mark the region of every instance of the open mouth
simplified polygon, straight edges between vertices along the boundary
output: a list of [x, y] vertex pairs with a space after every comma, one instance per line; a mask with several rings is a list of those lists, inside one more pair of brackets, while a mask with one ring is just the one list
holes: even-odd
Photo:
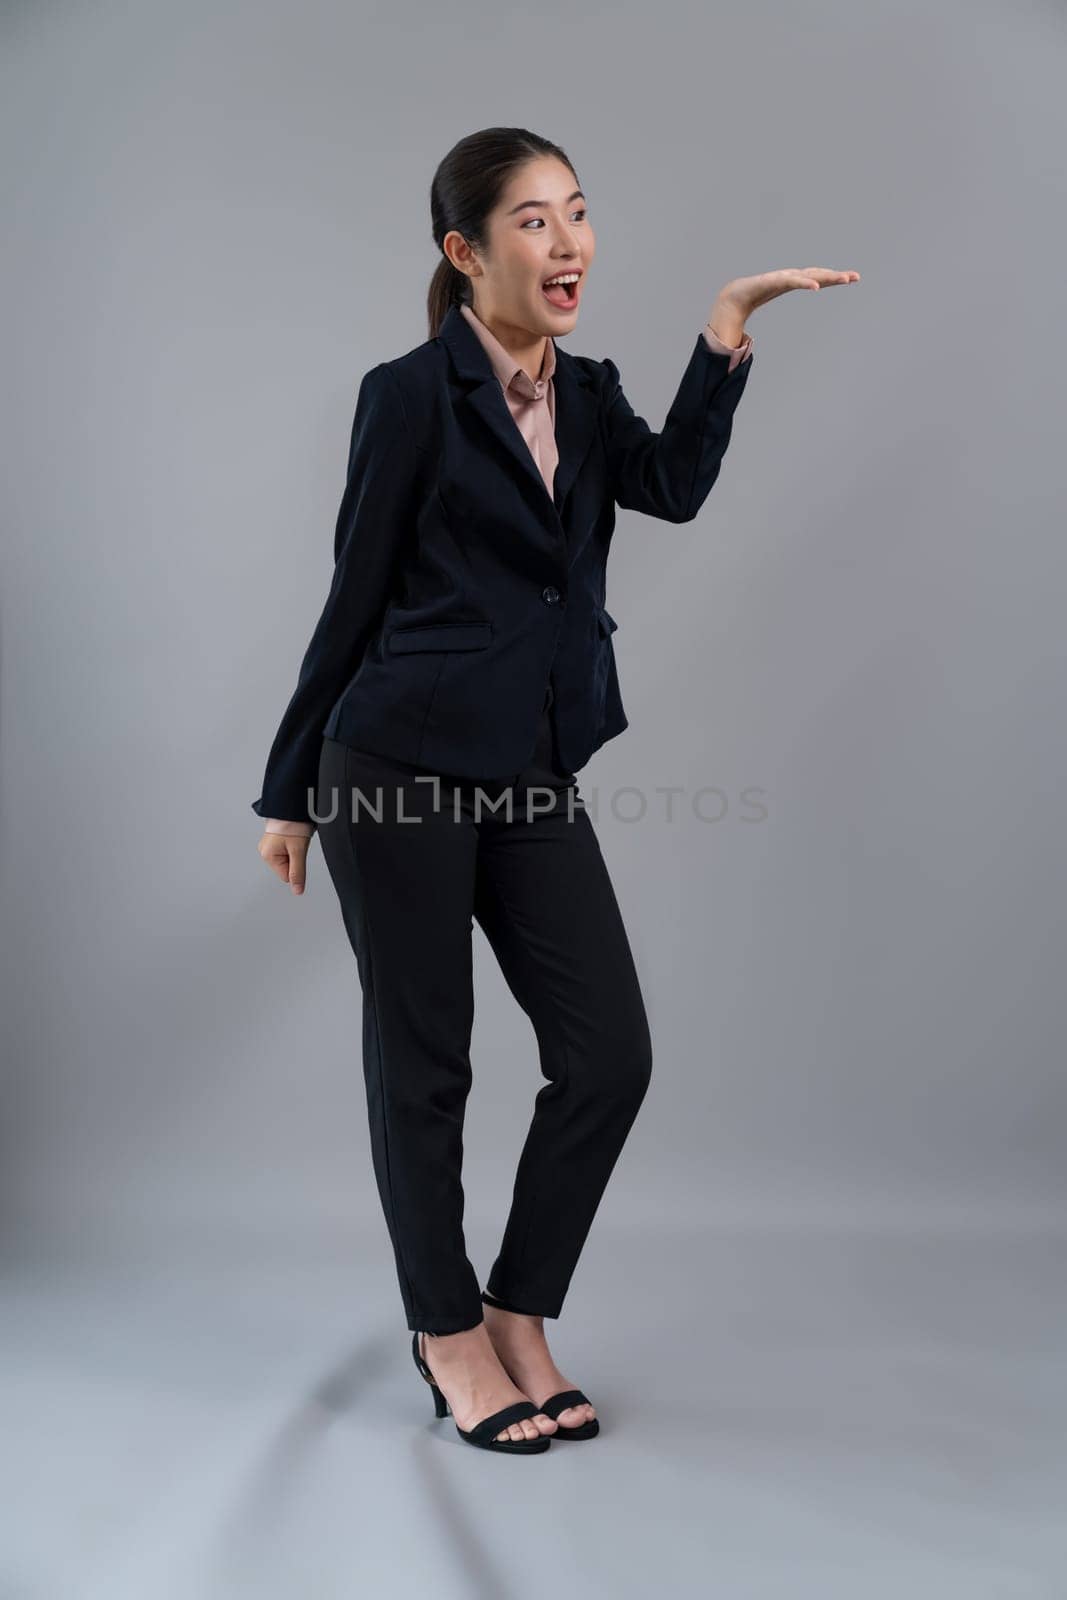
[[567, 275], [572, 281], [561, 283], [554, 283], [547, 287], [542, 285], [542, 293], [551, 305], [562, 310], [572, 309], [577, 305], [579, 285], [581, 278], [581, 274], [576, 275]]

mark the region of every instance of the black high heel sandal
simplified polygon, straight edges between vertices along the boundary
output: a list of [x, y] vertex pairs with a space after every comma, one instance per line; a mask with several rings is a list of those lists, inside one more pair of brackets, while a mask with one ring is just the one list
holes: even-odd
[[[465, 1441], [478, 1447], [508, 1453], [525, 1454], [540, 1453], [548, 1448], [554, 1436], [540, 1435], [536, 1439], [510, 1440], [497, 1440], [495, 1435], [511, 1424], [533, 1417], [540, 1411], [529, 1399], [510, 1404], [481, 1420], [471, 1430], [463, 1430], [456, 1422], [456, 1430]], [[419, 1349], [420, 1334], [415, 1330], [412, 1345], [413, 1357], [421, 1376], [431, 1385], [437, 1419], [450, 1413], [449, 1403], [437, 1384]]]
[[[599, 1432], [599, 1418], [594, 1418], [576, 1426], [568, 1426], [559, 1422], [559, 1413], [572, 1406], [592, 1403], [581, 1389], [572, 1389], [559, 1392], [551, 1396], [537, 1409], [557, 1422], [557, 1431], [550, 1437], [555, 1440], [568, 1440], [577, 1441], [595, 1437]], [[511, 1312], [526, 1315], [530, 1313], [487, 1292], [482, 1292], [481, 1297], [483, 1302]]]

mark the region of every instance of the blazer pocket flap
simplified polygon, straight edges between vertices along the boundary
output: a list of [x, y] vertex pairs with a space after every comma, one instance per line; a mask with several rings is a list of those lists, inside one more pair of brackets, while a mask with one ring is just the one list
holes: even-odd
[[598, 621], [601, 634], [606, 637], [616, 630], [618, 625], [615, 621], [605, 609], [600, 608], [598, 612]]
[[387, 644], [391, 653], [406, 653], [422, 651], [475, 650], [485, 648], [491, 641], [493, 628], [491, 622], [452, 622], [448, 623], [426, 624], [392, 630]]

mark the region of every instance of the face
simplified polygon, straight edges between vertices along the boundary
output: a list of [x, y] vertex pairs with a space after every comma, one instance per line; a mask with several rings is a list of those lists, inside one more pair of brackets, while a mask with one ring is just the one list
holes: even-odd
[[[476, 314], [485, 322], [522, 329], [535, 336], [559, 336], [573, 329], [595, 251], [595, 237], [587, 215], [586, 203], [572, 171], [555, 157], [537, 157], [516, 170], [488, 220], [488, 243], [484, 254], [470, 248], [457, 231], [447, 234], [443, 244], [452, 261], [470, 276]], [[543, 284], [559, 274], [579, 274], [577, 282], [547, 295]]]

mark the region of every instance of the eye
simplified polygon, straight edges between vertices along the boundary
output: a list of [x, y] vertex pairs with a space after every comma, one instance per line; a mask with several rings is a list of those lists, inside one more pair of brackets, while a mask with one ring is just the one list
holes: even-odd
[[[535, 217], [530, 219], [522, 225], [523, 229], [528, 228], [534, 222], [544, 223], [544, 219], [539, 217]], [[572, 215], [580, 217], [584, 220], [588, 216], [587, 208], [581, 208]]]

